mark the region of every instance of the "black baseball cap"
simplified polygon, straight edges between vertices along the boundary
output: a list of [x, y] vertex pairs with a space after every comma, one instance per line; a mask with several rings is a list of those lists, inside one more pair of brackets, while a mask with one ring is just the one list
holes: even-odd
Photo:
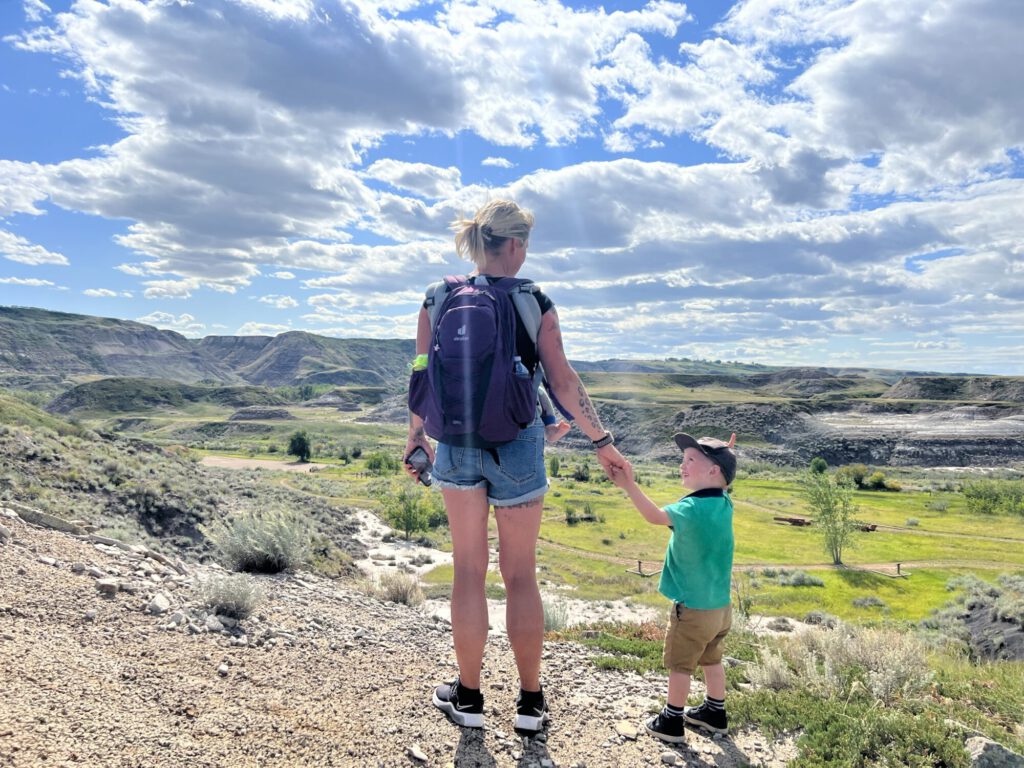
[[733, 448], [735, 441], [735, 434], [733, 434], [728, 442], [710, 437], [703, 437], [696, 439], [686, 433], [676, 433], [673, 438], [680, 450], [691, 448], [698, 450], [718, 465], [721, 469], [727, 485], [731, 485], [735, 477], [737, 462], [737, 458]]

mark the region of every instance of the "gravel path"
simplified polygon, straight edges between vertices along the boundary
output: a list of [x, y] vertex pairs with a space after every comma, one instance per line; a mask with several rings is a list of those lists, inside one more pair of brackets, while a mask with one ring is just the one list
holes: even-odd
[[516, 683], [512, 654], [503, 636], [490, 638], [484, 672], [487, 726], [483, 731], [463, 730], [449, 724], [429, 703], [430, 689], [455, 672], [449, 625], [444, 621], [403, 605], [379, 602], [345, 584], [306, 574], [262, 577], [269, 596], [255, 616], [228, 627], [202, 612], [195, 597], [195, 583], [217, 571], [205, 566], [158, 561], [141, 547], [133, 551], [30, 526], [9, 514], [0, 520], [9, 535], [0, 538], [0, 765], [5, 766], [391, 766], [571, 767], [684, 765], [697, 766], [783, 765], [796, 754], [790, 739], [774, 742], [755, 731], [742, 731], [725, 740], [690, 734], [687, 744], [673, 750], [637, 730], [646, 712], [657, 705], [665, 689], [665, 677], [601, 672], [592, 665], [590, 650], [572, 643], [547, 643], [543, 674], [552, 709], [552, 726], [538, 738], [523, 741], [511, 730]]

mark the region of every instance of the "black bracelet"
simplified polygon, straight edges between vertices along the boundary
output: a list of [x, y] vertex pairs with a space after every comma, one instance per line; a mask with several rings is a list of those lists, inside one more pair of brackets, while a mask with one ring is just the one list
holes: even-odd
[[615, 440], [614, 435], [610, 432], [606, 432], [603, 437], [593, 441], [593, 446], [598, 449], [610, 445], [614, 444]]

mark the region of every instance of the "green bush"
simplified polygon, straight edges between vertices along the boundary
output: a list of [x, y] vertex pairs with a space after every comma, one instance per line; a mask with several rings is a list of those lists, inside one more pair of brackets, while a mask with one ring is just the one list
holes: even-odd
[[789, 571], [780, 571], [778, 578], [778, 584], [782, 586], [789, 586], [802, 587], [806, 586], [819, 587], [824, 587], [824, 581], [820, 578], [801, 570]]
[[202, 583], [200, 590], [202, 602], [217, 614], [243, 620], [252, 614], [265, 597], [264, 591], [254, 578], [244, 573], [216, 575]]
[[810, 462], [809, 467], [810, 471], [817, 474], [821, 474], [827, 471], [828, 467], [827, 461], [824, 458], [820, 457], [814, 457]]
[[[366, 468], [368, 472], [376, 475], [393, 474], [398, 472], [401, 468], [401, 462], [397, 457], [383, 451], [379, 451], [371, 454], [366, 461]], [[356, 451], [353, 448], [353, 457]]]
[[296, 456], [300, 462], [308, 462], [312, 453], [312, 446], [308, 435], [305, 430], [294, 432], [290, 437], [287, 454]]
[[837, 479], [843, 479], [848, 481], [858, 488], [863, 487], [865, 479], [869, 471], [868, 467], [863, 464], [858, 464], [843, 465], [836, 472]]
[[977, 514], [1012, 514], [1024, 517], [1024, 480], [1009, 480], [979, 479], [964, 484], [963, 491], [969, 512]]
[[310, 551], [311, 534], [306, 520], [294, 512], [272, 508], [263, 512], [251, 511], [233, 516], [208, 529], [208, 535], [221, 553], [227, 566], [236, 571], [251, 573], [277, 573], [298, 568], [306, 562]]

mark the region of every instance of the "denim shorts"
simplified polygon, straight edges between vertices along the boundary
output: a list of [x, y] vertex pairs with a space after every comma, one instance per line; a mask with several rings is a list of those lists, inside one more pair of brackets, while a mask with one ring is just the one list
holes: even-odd
[[466, 490], [486, 487], [488, 503], [496, 507], [520, 505], [541, 497], [548, 491], [544, 459], [544, 425], [538, 417], [530, 426], [523, 429], [514, 440], [492, 449], [453, 446], [443, 443], [437, 443], [433, 473], [434, 484], [439, 488]]

